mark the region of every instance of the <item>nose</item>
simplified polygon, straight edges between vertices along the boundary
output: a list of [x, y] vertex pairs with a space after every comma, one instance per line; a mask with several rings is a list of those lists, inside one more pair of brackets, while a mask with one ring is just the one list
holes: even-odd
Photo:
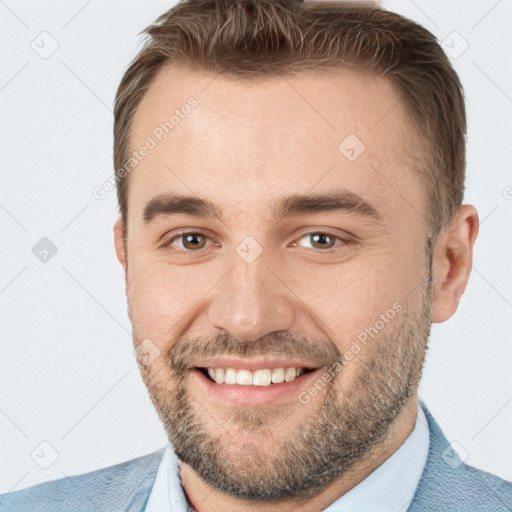
[[269, 268], [263, 256], [261, 256], [251, 263], [245, 261], [234, 253], [232, 269], [224, 277], [215, 289], [214, 297], [208, 310], [208, 320], [216, 328], [227, 331], [242, 341], [254, 341], [265, 335], [279, 331], [288, 331], [293, 325], [294, 319], [293, 294], [286, 286], [277, 273]]

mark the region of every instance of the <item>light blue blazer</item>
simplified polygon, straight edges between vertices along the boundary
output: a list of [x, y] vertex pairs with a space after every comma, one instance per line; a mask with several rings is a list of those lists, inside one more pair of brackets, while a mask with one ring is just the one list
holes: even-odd
[[[143, 512], [156, 475], [159, 464], [164, 452], [163, 448], [157, 452], [106, 468], [82, 475], [57, 480], [37, 485], [27, 489], [0, 495], [0, 512], [111, 512], [118, 511]], [[449, 448], [449, 444], [437, 423], [424, 404], [420, 402], [428, 421], [430, 437], [430, 445], [427, 461], [413, 500], [408, 508], [408, 512], [436, 511], [449, 512], [512, 512], [512, 483], [491, 474], [462, 463], [458, 455]]]

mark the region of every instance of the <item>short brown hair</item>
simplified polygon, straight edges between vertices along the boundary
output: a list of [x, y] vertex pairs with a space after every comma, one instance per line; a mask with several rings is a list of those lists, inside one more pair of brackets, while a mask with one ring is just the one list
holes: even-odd
[[[163, 66], [184, 65], [197, 69], [219, 72], [234, 79], [270, 76], [323, 67], [359, 69], [370, 74], [388, 77], [403, 101], [405, 110], [417, 133], [413, 147], [418, 165], [417, 171], [423, 177], [429, 206], [425, 216], [430, 245], [463, 200], [466, 159], [466, 117], [463, 90], [458, 76], [434, 35], [416, 23], [398, 14], [381, 9], [366, 10], [356, 9], [316, 10], [306, 7], [298, 0], [184, 0], [162, 15], [141, 33], [146, 36], [144, 46], [125, 72], [116, 94], [114, 116], [114, 169], [124, 169], [130, 144], [130, 128], [133, 115], [156, 74]], [[125, 235], [127, 210], [127, 177], [126, 170], [120, 176], [116, 173], [118, 201]]]

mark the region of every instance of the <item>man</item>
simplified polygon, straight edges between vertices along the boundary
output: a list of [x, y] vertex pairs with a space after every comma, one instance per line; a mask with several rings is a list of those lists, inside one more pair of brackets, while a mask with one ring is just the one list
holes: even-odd
[[114, 155], [121, 215], [114, 227], [116, 254], [125, 271], [128, 308], [141, 374], [170, 441], [169, 446], [151, 455], [81, 476], [55, 481], [1, 497], [0, 510], [51, 510], [224, 511], [304, 511], [390, 510], [512, 511], [512, 483], [464, 464], [448, 443], [431, 414], [417, 396], [431, 323], [445, 321], [455, 313], [471, 271], [473, 245], [479, 229], [476, 208], [463, 204], [466, 117], [459, 78], [431, 33], [409, 20], [384, 10], [315, 10], [295, 0], [190, 0], [172, 8], [147, 29], [148, 41], [124, 75], [115, 100]]

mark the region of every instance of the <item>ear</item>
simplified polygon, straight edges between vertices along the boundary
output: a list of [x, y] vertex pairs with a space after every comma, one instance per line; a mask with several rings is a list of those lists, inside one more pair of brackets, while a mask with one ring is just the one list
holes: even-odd
[[114, 236], [114, 242], [116, 255], [118, 260], [123, 267], [126, 276], [127, 267], [127, 263], [123, 235], [123, 221], [120, 215], [114, 224], [113, 228]]
[[437, 242], [433, 260], [433, 284], [435, 292], [431, 310], [431, 322], [440, 323], [450, 318], [455, 312], [466, 287], [472, 269], [473, 253], [473, 247], [478, 234], [479, 226], [479, 220], [477, 210], [471, 205], [462, 205], [457, 209], [448, 225], [441, 233]]

